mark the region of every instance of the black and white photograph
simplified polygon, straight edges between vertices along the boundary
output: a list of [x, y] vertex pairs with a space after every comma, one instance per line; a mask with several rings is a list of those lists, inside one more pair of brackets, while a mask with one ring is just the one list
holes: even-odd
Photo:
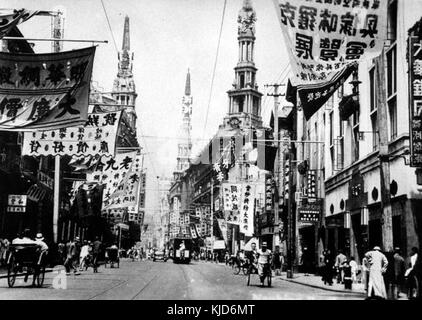
[[33, 301], [117, 300], [161, 301], [159, 319], [228, 318], [258, 317], [261, 301], [355, 300], [367, 305], [374, 301], [420, 301], [422, 281], [420, 249], [422, 238], [422, 0], [0, 0], [0, 300]]

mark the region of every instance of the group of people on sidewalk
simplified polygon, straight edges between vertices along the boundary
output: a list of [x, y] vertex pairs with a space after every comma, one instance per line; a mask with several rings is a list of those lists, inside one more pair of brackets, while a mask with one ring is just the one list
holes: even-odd
[[406, 280], [413, 271], [418, 257], [418, 250], [416, 247], [412, 248], [409, 265], [407, 269], [404, 257], [402, 257], [400, 247], [385, 253], [381, 252], [381, 248], [376, 245], [373, 249], [365, 253], [362, 261], [362, 265], [360, 268], [353, 257], [347, 258], [345, 254], [340, 249], [335, 259], [329, 250], [325, 250], [322, 255], [322, 265], [321, 272], [323, 284], [333, 285], [333, 279], [336, 275], [337, 283], [345, 284], [345, 289], [352, 289], [352, 283], [358, 282], [358, 275], [360, 275], [359, 282], [364, 284], [367, 295], [367, 299], [386, 299], [389, 297], [392, 299], [397, 299], [404, 288]]

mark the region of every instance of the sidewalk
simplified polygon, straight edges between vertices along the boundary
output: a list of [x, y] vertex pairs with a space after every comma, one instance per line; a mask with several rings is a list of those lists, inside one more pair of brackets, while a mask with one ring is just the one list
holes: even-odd
[[360, 294], [365, 295], [364, 284], [360, 283], [354, 283], [351, 290], [344, 288], [344, 284], [338, 284], [334, 279], [333, 285], [329, 286], [330, 285], [325, 285], [321, 279], [321, 276], [312, 275], [312, 274], [306, 276], [302, 273], [297, 273], [293, 275], [293, 278], [287, 278], [287, 275], [284, 271], [281, 276], [276, 276], [275, 279], [279, 279], [311, 287], [335, 292], [346, 293]]
[[[345, 289], [343, 284], [338, 284], [334, 278], [333, 286], [325, 285], [321, 279], [321, 276], [312, 275], [312, 274], [305, 276], [305, 274], [301, 273], [294, 274], [292, 280], [291, 278], [287, 278], [287, 274], [283, 272], [281, 276], [274, 277], [275, 279], [279, 279], [281, 280], [299, 284], [306, 286], [325, 290], [334, 292], [355, 294], [361, 294], [364, 299], [366, 296], [366, 292], [364, 288], [364, 284], [360, 283], [352, 283], [352, 289]], [[399, 300], [408, 300], [406, 294], [401, 293]]]

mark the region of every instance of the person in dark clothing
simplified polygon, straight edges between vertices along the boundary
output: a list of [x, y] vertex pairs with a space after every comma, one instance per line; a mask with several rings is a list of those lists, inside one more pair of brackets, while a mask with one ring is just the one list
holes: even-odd
[[282, 260], [280, 251], [280, 247], [278, 246], [276, 246], [275, 249], [275, 251], [273, 255], [273, 266], [275, 273], [276, 276], [281, 275], [280, 269], [281, 271], [282, 264], [281, 260]]
[[333, 276], [334, 260], [330, 250], [327, 250], [324, 256], [324, 265], [325, 263], [324, 272], [324, 284], [333, 285]]
[[401, 255], [400, 248], [396, 247], [394, 251], [395, 251], [394, 256], [394, 280], [393, 284], [394, 298], [395, 299], [400, 297], [400, 293], [403, 287], [404, 282], [405, 266], [405, 261], [403, 257]]
[[94, 273], [97, 273], [98, 271], [98, 260], [101, 253], [102, 242], [100, 241], [98, 236], [96, 237], [92, 247], [93, 259]]
[[394, 295], [393, 291], [394, 277], [394, 253], [392, 249], [389, 251], [384, 253], [387, 259], [388, 263], [387, 269], [385, 273], [383, 274], [387, 295], [388, 298], [393, 299]]
[[351, 290], [352, 288], [352, 269], [350, 265], [348, 260], [345, 260], [342, 267], [343, 273], [343, 277], [345, 288]]

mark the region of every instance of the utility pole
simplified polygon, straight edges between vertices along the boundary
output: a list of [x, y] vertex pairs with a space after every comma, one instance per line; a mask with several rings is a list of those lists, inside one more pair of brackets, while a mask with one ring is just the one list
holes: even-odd
[[[56, 155], [55, 158], [54, 183], [54, 192], [53, 215], [53, 235], [54, 243], [58, 243], [58, 229], [60, 196], [60, 170], [61, 172], [60, 159], [61, 161], [60, 155]], [[62, 12], [58, 12], [57, 15], [52, 17], [52, 34], [54, 39], [63, 39], [63, 29], [64, 17], [62, 16]], [[52, 43], [52, 51], [56, 53], [63, 51], [62, 42], [57, 41]]]
[[390, 168], [388, 146], [388, 137], [386, 91], [385, 79], [384, 50], [382, 50], [381, 54], [376, 60], [376, 68], [377, 98], [377, 105], [378, 109], [377, 113], [379, 128], [379, 145], [380, 179], [382, 216], [381, 220], [382, 236], [382, 245], [384, 250], [387, 251], [393, 248], [392, 214], [390, 187]]
[[274, 93], [267, 93], [267, 96], [271, 96], [274, 97], [274, 142], [276, 143], [277, 149], [274, 168], [276, 189], [278, 194], [278, 200], [275, 204], [274, 211], [274, 224], [273, 249], [277, 245], [275, 239], [275, 235], [279, 233], [276, 229], [279, 225], [279, 210], [280, 188], [280, 167], [281, 169], [280, 146], [279, 124], [278, 120], [279, 106], [279, 97], [286, 95], [284, 94], [279, 94], [279, 87], [285, 84], [280, 84], [274, 83], [276, 84], [266, 84], [265, 86], [266, 88], [270, 87], [274, 87]]

